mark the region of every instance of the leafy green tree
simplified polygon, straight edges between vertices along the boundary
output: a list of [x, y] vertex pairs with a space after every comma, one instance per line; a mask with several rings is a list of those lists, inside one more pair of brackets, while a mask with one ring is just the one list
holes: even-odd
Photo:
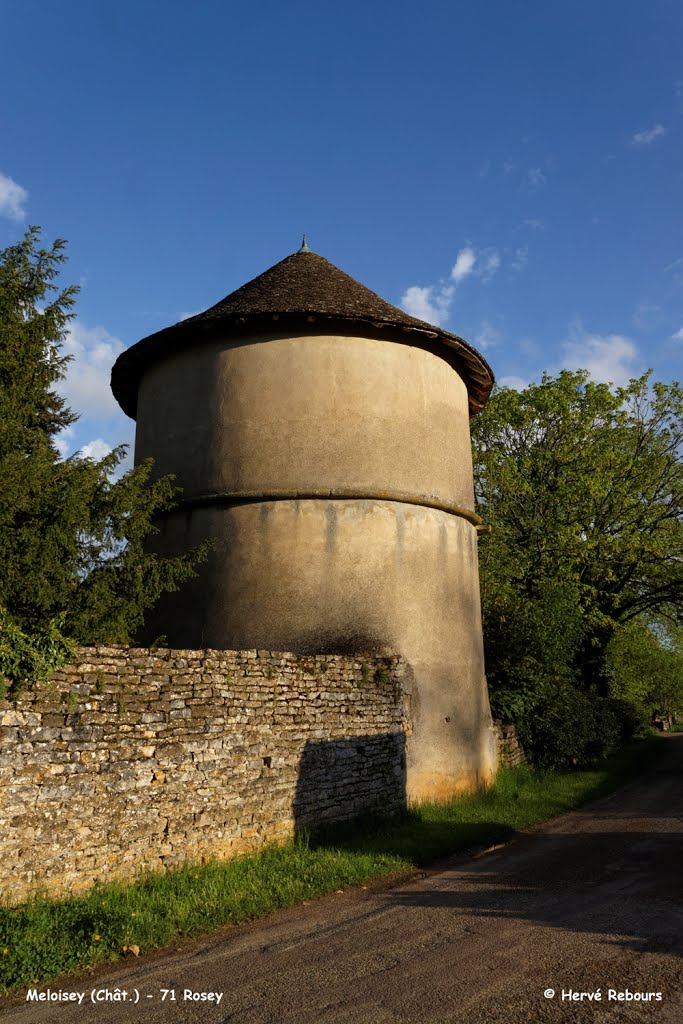
[[614, 632], [654, 614], [673, 620], [683, 619], [683, 393], [678, 385], [652, 384], [648, 374], [621, 389], [591, 382], [585, 371], [564, 371], [520, 392], [499, 388], [472, 427], [477, 510], [494, 529], [480, 541], [480, 568], [487, 669], [494, 712], [517, 721], [538, 760], [547, 764], [582, 763], [603, 752], [636, 725], [635, 703], [614, 688], [605, 655]]
[[[40, 248], [40, 230], [32, 227], [21, 241], [0, 253], [0, 480], [0, 672], [18, 678], [32, 662], [28, 653], [32, 640], [55, 661], [69, 650], [68, 638], [83, 643], [128, 642], [162, 592], [175, 590], [195, 572], [196, 563], [207, 555], [205, 547], [168, 560], [146, 552], [144, 540], [155, 531], [154, 517], [173, 506], [177, 492], [170, 477], [150, 481], [150, 460], [114, 480], [112, 476], [126, 454], [121, 445], [100, 461], [74, 456], [61, 460], [55, 443], [58, 433], [78, 419], [55, 390], [69, 360], [60, 351], [73, 309], [77, 288], [58, 289], [54, 282], [65, 259], [64, 243], [58, 239], [50, 249]], [[21, 648], [26, 654], [17, 661], [16, 652]], [[34, 665], [43, 665], [38, 651]]]
[[656, 716], [671, 720], [683, 711], [683, 646], [680, 628], [666, 621], [635, 619], [616, 629], [608, 647], [606, 662], [613, 693], [641, 711], [642, 717], [650, 720]]
[[491, 536], [482, 538], [482, 586], [485, 611], [503, 579], [528, 599], [536, 599], [548, 585], [573, 593], [583, 618], [583, 637], [577, 663], [587, 687], [600, 681], [600, 657], [616, 626], [650, 611], [683, 619], [683, 392], [678, 384], [651, 384], [648, 375], [616, 389], [589, 381], [586, 371], [563, 372], [521, 392], [500, 388], [473, 424], [476, 499], [479, 512], [494, 528]]

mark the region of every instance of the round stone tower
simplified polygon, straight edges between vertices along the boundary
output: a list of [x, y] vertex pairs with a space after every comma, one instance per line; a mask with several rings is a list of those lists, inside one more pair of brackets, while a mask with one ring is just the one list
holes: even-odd
[[173, 473], [183, 490], [180, 507], [165, 517], [154, 545], [162, 553], [175, 553], [212, 537], [215, 549], [196, 580], [163, 601], [151, 629], [175, 647], [240, 649], [259, 648], [307, 653], [398, 652], [411, 669], [413, 731], [407, 750], [407, 799], [440, 799], [490, 782], [495, 770], [495, 747], [484, 670], [477, 559], [477, 517], [474, 504], [469, 416], [483, 408], [494, 380], [486, 361], [461, 338], [404, 314], [305, 246], [201, 314], [144, 339], [119, 356], [112, 373], [112, 389], [124, 412], [137, 420], [135, 460], [154, 457], [156, 474]]

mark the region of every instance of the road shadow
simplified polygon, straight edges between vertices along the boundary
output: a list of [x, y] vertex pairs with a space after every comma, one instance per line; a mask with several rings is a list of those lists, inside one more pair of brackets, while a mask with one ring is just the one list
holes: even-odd
[[445, 852], [449, 850], [472, 851], [509, 840], [515, 833], [509, 825], [494, 821], [455, 823], [451, 822], [425, 821], [417, 811], [405, 810], [397, 814], [362, 815], [348, 823], [320, 827], [308, 837], [312, 848], [327, 847], [351, 852], [381, 854], [399, 857], [418, 867], [441, 865], [454, 854]]
[[[606, 942], [626, 949], [683, 956], [683, 738], [668, 740], [663, 755], [641, 778], [606, 798], [597, 788], [601, 799], [526, 832], [518, 833], [496, 819], [493, 807], [490, 821], [423, 820], [419, 812], [404, 809], [390, 817], [375, 812], [344, 823], [318, 827], [311, 836], [311, 844], [359, 852], [384, 853], [402, 857], [419, 866], [438, 866], [444, 873], [384, 893], [380, 899], [390, 906], [451, 912], [455, 920], [461, 913], [476, 919], [506, 922], [517, 920], [567, 931], [603, 935]], [[514, 842], [483, 857], [451, 856], [450, 864], [444, 859], [444, 849], [465, 850], [499, 843], [514, 838]]]
[[639, 779], [617, 792], [518, 836], [511, 845], [476, 860], [458, 859], [445, 874], [386, 893], [382, 898], [392, 906], [430, 908], [466, 914], [473, 919], [504, 921], [518, 920], [571, 932], [602, 935], [607, 943], [632, 951], [664, 953], [683, 958], [683, 737], [665, 740], [661, 758]]
[[383, 900], [394, 906], [448, 910], [484, 920], [520, 920], [569, 931], [602, 934], [612, 943], [627, 949], [683, 955], [683, 883], [680, 872], [683, 853], [683, 831], [654, 837], [650, 832], [609, 833], [577, 832], [524, 836], [507, 849], [468, 865], [460, 863], [451, 873], [448, 884], [439, 887], [428, 884], [387, 892]]

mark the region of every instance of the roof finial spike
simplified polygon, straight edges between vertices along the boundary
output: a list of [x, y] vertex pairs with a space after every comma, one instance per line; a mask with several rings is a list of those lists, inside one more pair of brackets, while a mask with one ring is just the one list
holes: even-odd
[[306, 235], [304, 233], [301, 247], [298, 251], [298, 254], [303, 253], [310, 253], [311, 251], [307, 243], [306, 239]]

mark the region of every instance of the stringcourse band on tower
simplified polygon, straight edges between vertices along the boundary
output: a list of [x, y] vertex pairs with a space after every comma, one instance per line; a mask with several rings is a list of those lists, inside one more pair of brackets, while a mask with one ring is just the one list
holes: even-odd
[[136, 420], [135, 463], [153, 457], [155, 474], [173, 473], [183, 492], [179, 506], [165, 516], [153, 544], [160, 553], [177, 553], [211, 537], [215, 546], [196, 579], [161, 602], [147, 640], [162, 634], [172, 648], [263, 649], [304, 653], [399, 653], [411, 672], [413, 733], [407, 747], [407, 801], [437, 800], [489, 783], [495, 771], [496, 750], [485, 677], [477, 560], [478, 517], [475, 513], [469, 419], [485, 405], [493, 384], [493, 372], [479, 353], [461, 338], [403, 313], [304, 245], [300, 249], [202, 313], [141, 340], [119, 357], [112, 371], [112, 389], [124, 412]]

